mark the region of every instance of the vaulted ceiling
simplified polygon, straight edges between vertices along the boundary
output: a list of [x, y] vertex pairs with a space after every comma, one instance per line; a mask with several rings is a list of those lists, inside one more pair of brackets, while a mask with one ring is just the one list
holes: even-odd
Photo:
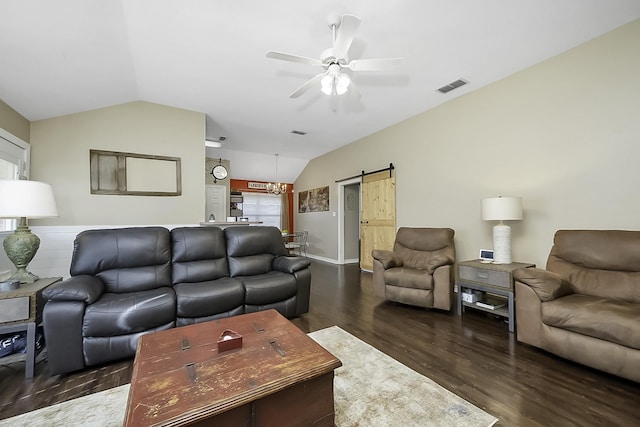
[[[208, 138], [227, 137], [222, 149], [211, 151], [211, 157], [233, 157], [233, 152], [250, 152], [264, 157], [279, 153], [282, 181], [295, 179], [296, 171], [287, 172], [287, 163], [299, 172], [309, 160], [549, 58], [640, 17], [640, 2], [636, 0], [397, 0], [324, 1], [276, 0], [217, 1], [209, 0], [0, 0], [0, 98], [31, 121], [138, 100], [142, 100], [206, 113]], [[314, 88], [296, 100], [287, 96], [321, 70], [308, 65], [267, 59], [266, 51], [275, 50], [315, 58], [332, 45], [331, 16], [357, 15], [362, 21], [349, 52], [350, 59], [404, 57], [403, 63], [394, 70], [382, 72], [352, 72], [353, 89], [343, 96], [333, 99]], [[437, 89], [462, 77], [470, 83], [444, 95]], [[306, 132], [304, 136], [290, 132], [294, 130]]]

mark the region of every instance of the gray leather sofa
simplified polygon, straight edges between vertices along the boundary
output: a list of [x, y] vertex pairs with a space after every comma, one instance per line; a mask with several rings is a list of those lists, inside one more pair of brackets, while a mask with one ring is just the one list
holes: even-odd
[[138, 339], [142, 334], [249, 312], [274, 308], [288, 318], [308, 312], [311, 276], [308, 258], [288, 256], [279, 230], [274, 227], [237, 226], [224, 229], [213, 227], [182, 227], [171, 230], [161, 227], [139, 227], [85, 231], [76, 236], [70, 270], [71, 277], [46, 289], [43, 295], [46, 300], [43, 316], [44, 329], [48, 352], [50, 374], [65, 373], [115, 360], [132, 357], [135, 353]]

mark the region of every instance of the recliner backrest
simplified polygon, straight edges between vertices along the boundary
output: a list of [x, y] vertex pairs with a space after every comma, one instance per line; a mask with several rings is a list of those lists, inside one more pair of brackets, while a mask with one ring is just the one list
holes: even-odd
[[400, 227], [397, 232], [393, 251], [399, 255], [403, 261], [403, 265], [410, 268], [427, 269], [429, 261], [436, 256], [446, 256], [455, 261], [454, 230], [450, 228], [420, 228]]
[[226, 255], [226, 243], [223, 230], [218, 227], [182, 227], [171, 229], [171, 235], [173, 274], [173, 284], [209, 281], [229, 276], [229, 272]]
[[575, 293], [622, 300], [635, 303], [640, 303], [640, 231], [608, 230], [558, 230], [554, 237], [554, 244], [548, 257], [546, 269], [566, 277], [572, 283]]
[[147, 290], [165, 286], [171, 286], [171, 256], [170, 235], [168, 229], [161, 227], [130, 227], [115, 229], [85, 230], [76, 236], [70, 269], [71, 276], [84, 275], [98, 276], [104, 283], [106, 292], [120, 293]]
[[267, 226], [237, 226], [224, 229], [226, 240], [230, 277], [263, 274], [271, 271], [273, 259], [278, 256], [283, 256], [287, 254], [282, 237], [282, 234], [278, 228]]

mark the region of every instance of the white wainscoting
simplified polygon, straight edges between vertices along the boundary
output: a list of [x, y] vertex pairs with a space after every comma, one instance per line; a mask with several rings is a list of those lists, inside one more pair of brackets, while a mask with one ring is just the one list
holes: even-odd
[[[140, 227], [140, 225], [113, 225], [101, 226], [97, 225], [81, 226], [35, 226], [29, 225], [32, 232], [40, 237], [41, 241], [40, 247], [35, 257], [29, 265], [28, 270], [41, 277], [55, 277], [59, 276], [65, 279], [70, 277], [69, 271], [73, 250], [74, 239], [81, 231], [92, 229], [101, 229], [135, 227]], [[338, 260], [309, 254], [307, 257], [334, 264], [338, 264]], [[199, 224], [175, 224], [173, 225], [159, 225], [169, 229], [185, 226], [199, 226]], [[7, 260], [5, 261], [10, 265], [13, 272], [16, 268]], [[6, 258], [6, 255], [2, 252], [2, 256]]]
[[[41, 277], [55, 277], [60, 276], [66, 279], [70, 277], [69, 270], [72, 256], [74, 239], [81, 231], [92, 229], [123, 228], [128, 227], [138, 227], [141, 225], [111, 225], [105, 226], [91, 225], [89, 226], [30, 226], [31, 231], [40, 237], [41, 241], [40, 247], [35, 257], [29, 265], [28, 270]], [[160, 225], [169, 229], [185, 226], [200, 226], [197, 224], [187, 224], [177, 225]]]

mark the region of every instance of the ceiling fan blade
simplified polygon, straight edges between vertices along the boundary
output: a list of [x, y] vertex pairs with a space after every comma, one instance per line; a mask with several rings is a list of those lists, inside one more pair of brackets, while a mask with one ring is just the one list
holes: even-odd
[[356, 32], [360, 24], [360, 19], [352, 15], [344, 15], [339, 26], [333, 48], [333, 52], [336, 58], [339, 59], [345, 58], [354, 38]]
[[279, 52], [274, 51], [270, 51], [265, 55], [269, 58], [286, 61], [306, 64], [314, 66], [322, 66], [322, 61], [318, 59], [296, 55]]
[[396, 67], [401, 64], [404, 58], [381, 58], [379, 59], [372, 59], [354, 60], [350, 61], [346, 67], [354, 71], [379, 71], [392, 69]]
[[322, 78], [328, 73], [326, 71], [325, 73], [321, 73], [315, 76], [306, 82], [301, 86], [289, 95], [290, 98], [297, 98], [299, 97], [310, 89], [316, 84], [319, 88], [319, 83]]

